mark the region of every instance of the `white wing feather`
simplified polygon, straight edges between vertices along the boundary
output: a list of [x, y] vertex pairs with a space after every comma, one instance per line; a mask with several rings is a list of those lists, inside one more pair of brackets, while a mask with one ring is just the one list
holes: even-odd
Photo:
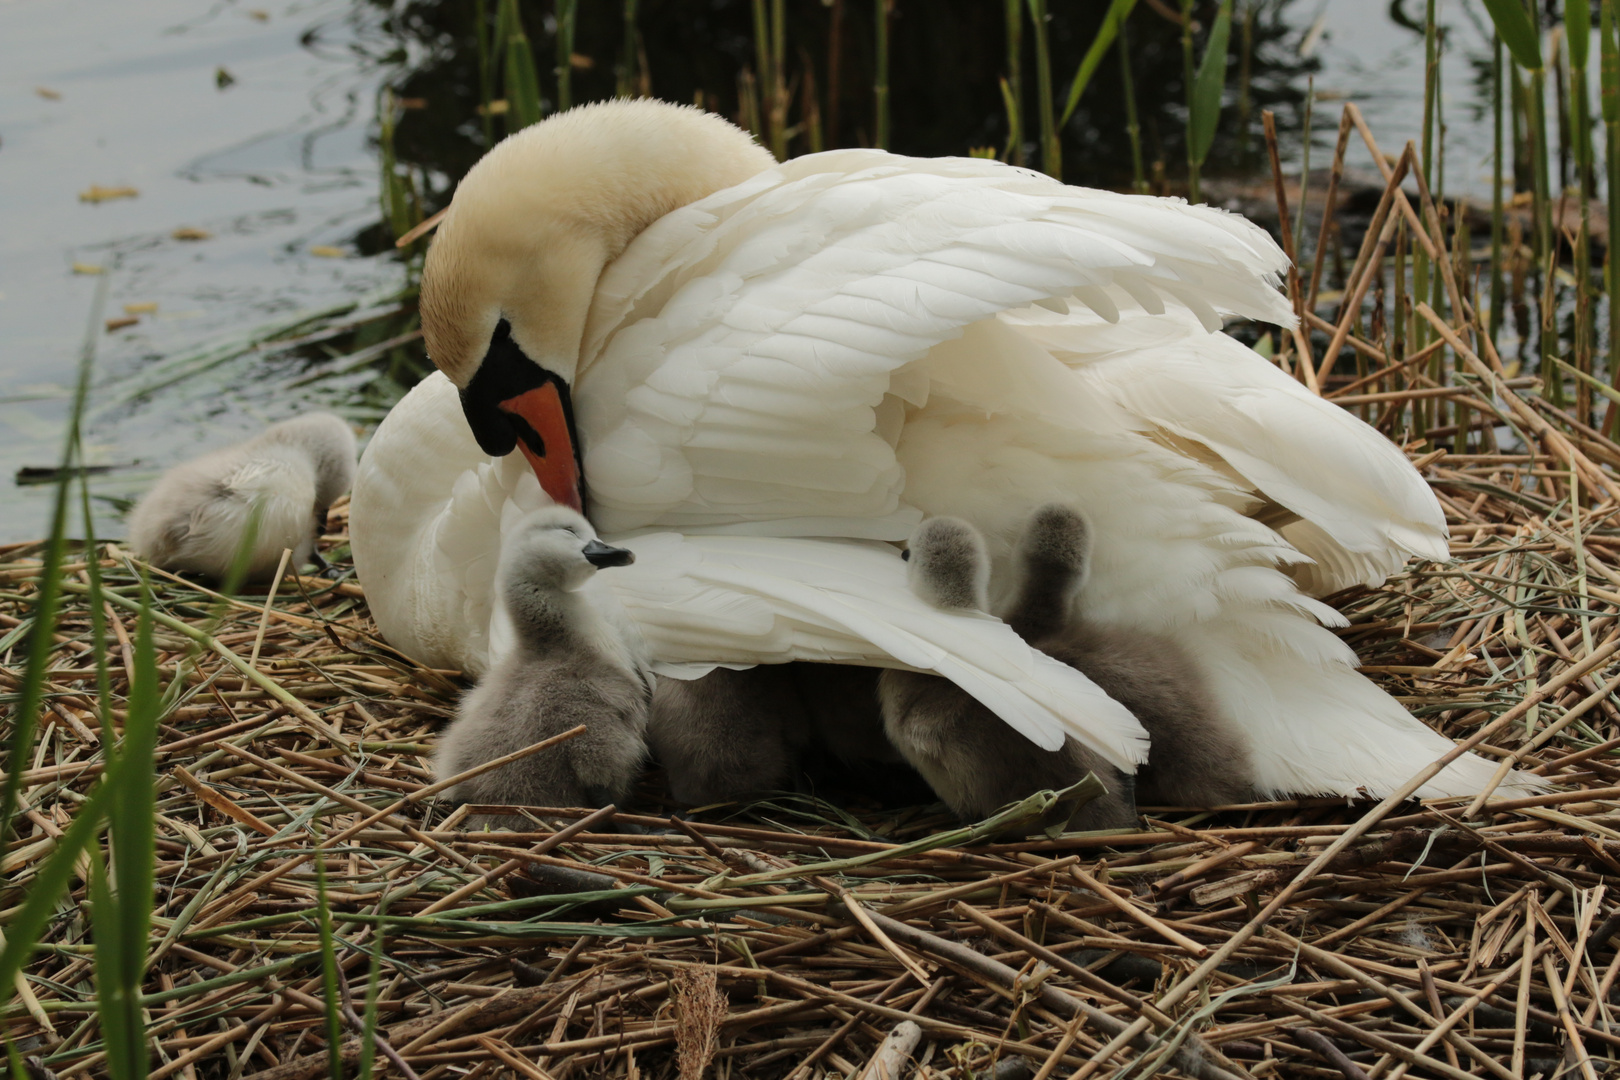
[[1115, 402], [1143, 423], [1204, 447], [1257, 490], [1305, 520], [1281, 531], [1295, 546], [1318, 562], [1314, 592], [1327, 593], [1356, 584], [1377, 585], [1414, 556], [1435, 560], [1448, 558], [1447, 529], [1439, 503], [1405, 457], [1387, 440], [1345, 410], [1314, 395], [1251, 350], [1225, 335], [1205, 333], [1197, 323], [1173, 311], [1155, 319], [1133, 312], [1111, 326], [1090, 313], [1076, 311], [1064, 316], [1034, 308], [1003, 314], [1002, 319], [1068, 365], [1087, 395]]
[[983, 161], [902, 159], [876, 151], [843, 151], [801, 158], [667, 216], [645, 231], [603, 275], [588, 324], [576, 384], [577, 417], [599, 525], [612, 532], [663, 524], [688, 531], [750, 523], [756, 533], [905, 538], [918, 518], [901, 500], [905, 479], [879, 421], [888, 394], [920, 404], [928, 384], [895, 385], [900, 369], [976, 322], [1036, 301], [1074, 296], [1113, 316], [1122, 306], [1180, 304], [1218, 327], [1220, 313], [1287, 320], [1289, 310], [1271, 285], [1282, 257], [1266, 234], [1239, 218], [1186, 204], [1068, 188], [1047, 178]]

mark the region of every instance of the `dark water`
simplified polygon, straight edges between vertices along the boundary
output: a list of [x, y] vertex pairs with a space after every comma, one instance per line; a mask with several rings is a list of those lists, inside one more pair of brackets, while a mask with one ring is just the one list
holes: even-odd
[[[97, 279], [73, 265], [100, 266], [108, 277], [108, 303], [93, 329], [97, 377], [86, 441], [89, 461], [117, 467], [96, 479], [107, 530], [118, 530], [116, 499], [137, 494], [162, 467], [309, 405], [338, 408], [362, 424], [373, 421], [412, 373], [393, 356], [391, 378], [375, 365], [294, 387], [301, 374], [405, 325], [382, 318], [363, 331], [292, 353], [214, 349], [341, 303], [381, 306], [408, 278], [380, 222], [377, 98], [386, 85], [411, 106], [401, 112], [395, 150], [429, 212], [486, 147], [473, 28], [476, 0], [388, 4], [343, 0], [219, 3], [155, 0], [119, 6], [87, 0], [0, 0], [0, 541], [42, 534], [49, 488], [12, 485], [17, 469], [54, 464]], [[1306, 79], [1317, 80], [1317, 163], [1324, 163], [1342, 97], [1355, 98], [1387, 147], [1415, 136], [1421, 115], [1422, 37], [1403, 25], [1423, 7], [1354, 0], [1267, 0], [1255, 9], [1249, 133], [1237, 121], [1239, 32], [1234, 32], [1227, 107], [1207, 172], [1228, 174], [1264, 167], [1258, 110], [1277, 109], [1287, 160], [1298, 162]], [[982, 0], [900, 0], [892, 26], [893, 150], [930, 156], [1004, 144], [1007, 124], [997, 83], [1006, 63], [1001, 5]], [[755, 57], [748, 0], [641, 0], [635, 82], [659, 96], [738, 115], [738, 72]], [[871, 142], [874, 25], [869, 0], [789, 0], [789, 68], [814, 73], [827, 146]], [[1475, 5], [1448, 0], [1441, 6], [1451, 45], [1443, 68], [1450, 190], [1485, 191], [1491, 130], [1480, 100], [1480, 65], [1489, 61]], [[1176, 186], [1183, 177], [1180, 32], [1143, 3], [1131, 21], [1132, 64], [1146, 160]], [[1122, 187], [1131, 177], [1120, 69], [1109, 57], [1063, 136], [1066, 180]], [[613, 95], [624, 41], [620, 3], [581, 2], [572, 89], [575, 102]], [[1050, 29], [1055, 80], [1066, 88], [1105, 5], [1055, 3]], [[555, 102], [551, 4], [521, 4], [539, 61], [542, 91]], [[828, 44], [834, 10], [843, 13], [837, 93], [829, 95]], [[138, 196], [91, 204], [77, 197], [92, 186], [138, 188]], [[129, 305], [158, 305], [126, 329], [103, 329]], [[1025, 90], [1034, 94], [1035, 57], [1025, 29]], [[176, 229], [204, 230], [207, 240], [175, 239]], [[185, 378], [153, 380], [184, 362]]]

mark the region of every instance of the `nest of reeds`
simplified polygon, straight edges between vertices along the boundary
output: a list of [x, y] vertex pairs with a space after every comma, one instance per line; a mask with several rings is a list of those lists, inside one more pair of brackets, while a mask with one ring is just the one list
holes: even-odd
[[[427, 755], [463, 684], [455, 673], [421, 669], [377, 638], [357, 582], [295, 577], [231, 599], [141, 566], [113, 544], [96, 549], [104, 654], [99, 657], [87, 551], [68, 554], [35, 752], [17, 768], [21, 794], [0, 906], [9, 929], [107, 765], [97, 680], [104, 678], [115, 730], [132, 714], [145, 632], [164, 688], [155, 748], [155, 905], [136, 965], [152, 1077], [310, 1079], [336, 1070], [420, 1077], [612, 1077], [1019, 1076], [1520, 1076], [1599, 1071], [1620, 1048], [1610, 1013], [1620, 913], [1604, 882], [1620, 869], [1620, 713], [1613, 694], [1620, 650], [1620, 447], [1511, 387], [1486, 369], [1446, 399], [1522, 435], [1518, 451], [1414, 452], [1452, 523], [1453, 561], [1413, 566], [1381, 588], [1337, 597], [1367, 672], [1433, 727], [1480, 752], [1551, 779], [1555, 793], [1534, 798], [1365, 803], [1306, 798], [1205, 811], [1147, 808], [1140, 831], [989, 842], [999, 825], [956, 830], [942, 808], [786, 797], [673, 817], [654, 773], [630, 811], [548, 810], [527, 833], [458, 830], [467, 810], [434, 797]], [[113, 1038], [99, 1015], [94, 891], [111, 834], [78, 859], [8, 1007], [6, 1030], [37, 1077], [103, 1074]], [[15, 701], [41, 578], [41, 544], [0, 550], [0, 675]], [[324, 545], [341, 566], [346, 520], [340, 505]], [[139, 626], [143, 576], [150, 583], [151, 629]]]
[[[4, 1015], [16, 1068], [42, 1078], [129, 1073], [133, 1054], [155, 1078], [296, 1080], [389, 1072], [405, 1078], [728, 1077], [1202, 1077], [1596, 1076], [1620, 1055], [1610, 998], [1620, 966], [1620, 910], [1605, 884], [1620, 868], [1620, 448], [1595, 427], [1589, 353], [1576, 352], [1573, 413], [1558, 381], [1546, 401], [1498, 359], [1427, 191], [1401, 193], [1411, 156], [1386, 161], [1361, 126], [1388, 182], [1333, 322], [1317, 314], [1320, 267], [1291, 283], [1304, 322], [1277, 362], [1405, 444], [1447, 512], [1454, 558], [1336, 598], [1367, 674], [1458, 745], [1547, 778], [1553, 792], [1535, 798], [1360, 802], [1305, 798], [1202, 810], [1146, 807], [1140, 830], [995, 840], [1013, 819], [1039, 817], [1051, 795], [961, 830], [938, 805], [885, 805], [866, 790], [706, 808], [677, 818], [653, 772], [630, 808], [534, 810], [530, 832], [469, 832], [429, 778], [430, 747], [463, 685], [457, 673], [422, 669], [378, 638], [358, 582], [297, 577], [230, 598], [140, 565], [116, 546], [0, 548], [0, 664], [17, 801], [0, 889], [5, 964], [22, 966]], [[1451, 317], [1402, 303], [1407, 232], [1413, 257], [1432, 249]], [[1396, 300], [1359, 325], [1393, 252]], [[347, 516], [339, 505], [322, 547], [342, 567]], [[1409, 793], [1440, 765], [1414, 761]], [[1359, 373], [1331, 374], [1347, 346]]]

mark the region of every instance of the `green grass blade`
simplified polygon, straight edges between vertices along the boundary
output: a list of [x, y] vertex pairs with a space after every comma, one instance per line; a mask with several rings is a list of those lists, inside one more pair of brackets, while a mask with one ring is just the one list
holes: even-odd
[[1048, 25], [1049, 18], [1047, 0], [1026, 0], [1033, 28], [1040, 137], [1042, 152], [1042, 170], [1055, 179], [1061, 179], [1062, 172], [1059, 130], [1055, 120]]
[[[87, 572], [90, 590], [88, 604], [91, 626], [91, 641], [96, 670], [97, 706], [103, 747], [112, 747], [115, 739], [111, 706], [111, 681], [108, 661], [106, 605], [102, 599], [102, 583], [98, 544], [95, 533], [88, 474], [80, 473], [80, 507], [84, 526]], [[83, 461], [82, 439], [78, 447], [78, 458]]]
[[501, 22], [505, 30], [505, 91], [508, 108], [506, 114], [509, 134], [538, 122], [541, 117], [541, 103], [538, 77], [532, 48], [522, 26], [516, 0], [503, 0]]
[[1112, 0], [1110, 7], [1070, 86], [1064, 110], [1058, 123], [1060, 129], [1068, 122], [1077, 107], [1083, 93], [1105, 54], [1133, 9], [1138, 0]]
[[1543, 62], [1540, 50], [1540, 35], [1529, 14], [1520, 0], [1482, 0], [1499, 35], [1517, 62], [1528, 70], [1540, 70]]
[[1004, 0], [1004, 16], [1007, 72], [1000, 83], [1009, 126], [1009, 134], [1003, 159], [1011, 164], [1021, 165], [1023, 161], [1022, 101], [1022, 30], [1023, 24], [1022, 3], [1018, 0]]
[[880, 149], [887, 149], [890, 137], [889, 75], [890, 69], [889, 22], [894, 0], [875, 0], [874, 48], [875, 54], [874, 99], [874, 145]]
[[1620, 404], [1620, 389], [1613, 388], [1591, 375], [1578, 369], [1557, 356], [1550, 357], [1557, 366], [1576, 379], [1586, 384], [1601, 395], [1613, 402]]
[[0, 795], [0, 845], [10, 834], [11, 821], [20, 791], [22, 764], [31, 759], [40, 710], [43, 706], [47, 670], [54, 644], [53, 638], [61, 584], [59, 571], [67, 541], [67, 508], [79, 436], [110, 275], [98, 277], [85, 341], [82, 347], [75, 391], [62, 453], [61, 468], [53, 503], [49, 537], [45, 550], [40, 585], [32, 614], [33, 624], [19, 696], [11, 712], [12, 730], [8, 745], [8, 766]]
[[493, 128], [493, 116], [490, 110], [493, 93], [490, 29], [485, 0], [474, 0], [474, 33], [476, 45], [479, 90], [481, 110], [480, 115], [485, 149], [494, 145]]
[[7, 1055], [7, 1059], [11, 1077], [21, 1080], [29, 1075], [21, 1056], [11, 1038], [7, 1036], [5, 1040]]
[[[110, 806], [109, 838], [112, 850], [119, 947], [122, 955], [118, 970], [122, 985], [118, 990], [138, 1011], [151, 922], [155, 853], [155, 748], [162, 705], [153, 632], [151, 589], [143, 587], [143, 601], [132, 651], [134, 672], [128, 700], [124, 738], [119, 751], [120, 772], [110, 780], [113, 790]], [[138, 1012], [133, 1021], [139, 1028]]]
[[1575, 68], [1586, 68], [1590, 55], [1591, 13], [1589, 4], [1577, 2], [1565, 4], [1565, 27], [1569, 57], [1571, 66]]
[[342, 1056], [342, 1039], [343, 1025], [333, 929], [328, 896], [324, 853], [316, 855], [315, 864], [317, 879], [317, 912], [324, 997], [326, 1037], [330, 1080], [345, 1080]]
[[555, 12], [556, 22], [555, 44], [556, 48], [556, 75], [558, 87], [557, 110], [562, 111], [571, 108], [571, 83], [572, 61], [577, 13], [577, 0], [556, 0]]
[[623, 0], [623, 39], [619, 69], [617, 75], [616, 97], [636, 97], [637, 57], [637, 14], [638, 0]]
[[138, 988], [132, 998], [128, 988], [132, 977], [127, 968], [128, 943], [124, 939], [119, 900], [113, 894], [99, 846], [92, 844], [88, 847], [91, 869], [89, 887], [94, 944], [96, 999], [109, 1075], [115, 1080], [140, 1080], [145, 1076], [146, 1054]]
[[1603, 0], [1601, 10], [1600, 33], [1600, 97], [1603, 120], [1607, 123], [1620, 122], [1620, 44], [1616, 40], [1615, 0]]
[[[359, 1080], [371, 1080], [375, 1050], [375, 1034], [378, 1024], [379, 1005], [382, 981], [384, 931], [381, 926], [374, 928], [372, 935], [365, 1009], [362, 1022]], [[377, 915], [386, 915], [387, 901], [386, 895], [379, 904], [377, 910]]]
[[1223, 0], [1213, 26], [1194, 80], [1190, 129], [1190, 153], [1197, 164], [1202, 165], [1212, 145], [1218, 122], [1224, 90], [1232, 14], [1232, 0]]
[[[75, 861], [100, 831], [110, 791], [106, 780], [92, 791], [62, 835], [55, 848], [39, 868], [21, 908], [5, 928], [5, 946], [0, 952], [0, 1004], [8, 1003], [15, 991], [16, 976], [26, 965], [36, 944], [44, 935], [60, 898], [75, 874]], [[110, 777], [116, 770], [115, 766], [107, 771]]]

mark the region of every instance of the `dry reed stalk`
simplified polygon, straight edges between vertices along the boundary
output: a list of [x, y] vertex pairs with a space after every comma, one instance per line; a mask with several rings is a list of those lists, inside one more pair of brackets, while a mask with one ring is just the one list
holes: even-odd
[[[457, 675], [416, 666], [380, 642], [357, 583], [287, 577], [278, 591], [227, 598], [175, 577], [153, 574], [159, 675], [176, 683], [156, 745], [156, 893], [144, 985], [154, 1077], [256, 1077], [308, 1080], [327, 1074], [314, 863], [321, 860], [336, 935], [335, 966], [353, 989], [338, 1055], [349, 1069], [361, 1058], [360, 999], [373, 945], [378, 946], [377, 1029], [403, 1077], [674, 1077], [680, 1069], [679, 981], [707, 971], [710, 1068], [765, 1079], [859, 1069], [898, 1022], [916, 1023], [930, 1074], [955, 1080], [1015, 1057], [1053, 1076], [1155, 1068], [1154, 1040], [1186, 1032], [1184, 1074], [1375, 1077], [1531, 1074], [1569, 1060], [1594, 1075], [1620, 1054], [1609, 998], [1620, 971], [1620, 914], [1609, 889], [1620, 863], [1620, 444], [1538, 397], [1534, 379], [1510, 377], [1465, 296], [1451, 296], [1449, 318], [1412, 304], [1438, 341], [1404, 358], [1352, 333], [1388, 224], [1398, 220], [1450, 262], [1431, 199], [1408, 202], [1392, 182], [1336, 322], [1301, 309], [1318, 342], [1323, 390], [1338, 401], [1379, 407], [1382, 430], [1405, 445], [1444, 509], [1454, 556], [1333, 597], [1366, 674], [1442, 734], [1551, 782], [1549, 795], [1346, 805], [1342, 799], [1278, 799], [1218, 810], [1154, 809], [1138, 831], [941, 846], [955, 824], [936, 808], [887, 805], [855, 786], [827, 802], [787, 795], [677, 818], [656, 773], [643, 782], [628, 812], [549, 807], [531, 832], [465, 833], [431, 781], [430, 750], [462, 684]], [[71, 554], [47, 672], [47, 707], [32, 757], [17, 764], [22, 800], [15, 837], [1, 850], [0, 923], [11, 918], [107, 763], [97, 719], [97, 650], [84, 574], [93, 558], [107, 587], [105, 657], [115, 722], [128, 715], [137, 611], [124, 603], [141, 569], [115, 546]], [[81, 868], [47, 928], [3, 1021], [20, 1050], [64, 1080], [105, 1069]], [[0, 547], [0, 689], [19, 687], [43, 546]], [[1461, 402], [1502, 448], [1466, 453], [1440, 429], [1410, 437], [1417, 410], [1434, 397]], [[1327, 360], [1347, 343], [1376, 371], [1346, 381]], [[341, 555], [347, 508], [338, 506], [324, 547]], [[1461, 373], [1427, 363], [1447, 347], [1463, 360]], [[609, 819], [651, 832], [610, 833]], [[1359, 118], [1347, 108], [1340, 147]]]

